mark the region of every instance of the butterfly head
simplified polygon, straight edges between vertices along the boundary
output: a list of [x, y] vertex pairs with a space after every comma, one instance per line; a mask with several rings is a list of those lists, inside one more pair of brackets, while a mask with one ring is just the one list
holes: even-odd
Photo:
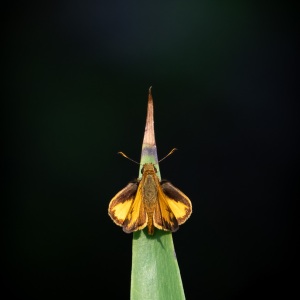
[[157, 173], [157, 169], [155, 167], [153, 163], [145, 163], [142, 168], [141, 172], [142, 174], [146, 172], [149, 173]]

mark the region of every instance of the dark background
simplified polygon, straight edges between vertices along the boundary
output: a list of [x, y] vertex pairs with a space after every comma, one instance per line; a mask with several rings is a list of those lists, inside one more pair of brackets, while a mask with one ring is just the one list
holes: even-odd
[[61, 1], [15, 3], [4, 9], [4, 74], [3, 122], [5, 194], [2, 213], [4, 241], [3, 293], [8, 292], [6, 299], [70, 299], [77, 296], [86, 299], [102, 299], [109, 293], [111, 299], [129, 299], [132, 237], [113, 224], [107, 214], [108, 202], [117, 192], [138, 174], [138, 166], [116, 154], [120, 151], [139, 161], [145, 121], [148, 89], [152, 84], [155, 109], [155, 123], [158, 154], [161, 158], [174, 147], [180, 150], [160, 164], [162, 176], [170, 180], [191, 198], [194, 210], [192, 216], [173, 237], [187, 299], [257, 299], [290, 294], [296, 283], [292, 273], [296, 251], [294, 246], [299, 234], [294, 229], [299, 168], [297, 84], [296, 75], [296, 17], [299, 8], [288, 2], [212, 1], [166, 1], [162, 3], [123, 1]]

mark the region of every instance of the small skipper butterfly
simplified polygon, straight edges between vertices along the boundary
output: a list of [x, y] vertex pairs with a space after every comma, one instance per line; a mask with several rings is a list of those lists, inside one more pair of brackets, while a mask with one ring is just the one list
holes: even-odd
[[[178, 230], [180, 225], [184, 223], [190, 216], [192, 212], [192, 206], [191, 202], [187, 196], [169, 182], [164, 180], [160, 181], [157, 175], [157, 171], [154, 164], [150, 163], [145, 163], [142, 168], [142, 178], [129, 183], [129, 184], [114, 196], [110, 202], [108, 210], [108, 214], [117, 225], [122, 226], [124, 232], [129, 233], [143, 229], [147, 226], [149, 235], [154, 235], [154, 227], [161, 230], [174, 232]], [[128, 157], [121, 152], [122, 156]]]

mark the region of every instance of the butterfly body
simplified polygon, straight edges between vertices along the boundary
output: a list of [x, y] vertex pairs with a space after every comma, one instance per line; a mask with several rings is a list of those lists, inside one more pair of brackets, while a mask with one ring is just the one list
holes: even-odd
[[144, 203], [144, 207], [147, 215], [148, 221], [148, 231], [149, 235], [154, 233], [153, 220], [153, 216], [155, 208], [157, 204], [158, 192], [157, 185], [158, 185], [156, 181], [157, 177], [153, 170], [149, 170], [145, 171], [145, 169], [142, 173], [147, 172], [144, 176], [144, 183], [142, 186], [142, 198]]
[[128, 233], [144, 229], [147, 225], [148, 229], [148, 234], [152, 235], [155, 227], [162, 230], [175, 232], [179, 227], [179, 225], [184, 223], [189, 217], [192, 211], [192, 206], [189, 198], [169, 182], [165, 181], [160, 181], [156, 174], [157, 171], [153, 163], [145, 163], [142, 169], [142, 178], [138, 181], [130, 183], [115, 196], [110, 202], [108, 212], [113, 221], [118, 225], [123, 227], [123, 230]]

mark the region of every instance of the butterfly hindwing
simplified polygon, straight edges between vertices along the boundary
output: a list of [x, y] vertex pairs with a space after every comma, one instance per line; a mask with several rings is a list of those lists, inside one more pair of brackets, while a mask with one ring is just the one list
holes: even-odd
[[124, 232], [129, 233], [135, 231], [140, 230], [146, 227], [148, 219], [146, 211], [144, 205], [142, 197], [141, 188], [142, 190], [142, 185], [140, 184], [137, 191], [135, 198], [131, 206], [123, 224], [123, 228]]
[[153, 216], [154, 225], [159, 229], [167, 231], [171, 231], [174, 232], [178, 230], [179, 226], [178, 227], [179, 224], [177, 220], [175, 215], [169, 205], [166, 197], [162, 189], [159, 184], [158, 189], [158, 199], [156, 207]]

